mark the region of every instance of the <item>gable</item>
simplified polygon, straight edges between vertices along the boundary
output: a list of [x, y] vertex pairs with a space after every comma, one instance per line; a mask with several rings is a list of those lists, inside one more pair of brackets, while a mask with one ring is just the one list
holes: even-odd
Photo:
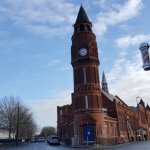
[[84, 114], [80, 120], [79, 119], [79, 124], [95, 124], [96, 120], [90, 115], [91, 114], [87, 112], [85, 113]]

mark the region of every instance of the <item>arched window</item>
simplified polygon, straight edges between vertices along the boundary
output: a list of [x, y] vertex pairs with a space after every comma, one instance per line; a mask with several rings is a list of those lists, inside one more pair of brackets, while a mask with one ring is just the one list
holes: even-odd
[[101, 123], [99, 126], [99, 134], [102, 135]]
[[80, 26], [80, 31], [84, 31], [84, 25], [82, 23]]
[[85, 108], [88, 109], [88, 96], [86, 94], [85, 99]]
[[84, 79], [84, 84], [86, 84], [86, 67], [83, 67], [83, 71]]
[[91, 31], [91, 29], [89, 25], [87, 25], [88, 31]]

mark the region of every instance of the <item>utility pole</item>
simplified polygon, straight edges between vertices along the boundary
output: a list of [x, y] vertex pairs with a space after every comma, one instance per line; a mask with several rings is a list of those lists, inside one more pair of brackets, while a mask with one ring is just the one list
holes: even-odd
[[17, 140], [16, 145], [17, 147], [18, 141], [18, 136], [19, 132], [18, 134], [18, 128], [19, 116], [19, 102], [18, 105], [18, 113], [17, 117], [18, 115], [17, 120], [17, 127], [16, 140]]

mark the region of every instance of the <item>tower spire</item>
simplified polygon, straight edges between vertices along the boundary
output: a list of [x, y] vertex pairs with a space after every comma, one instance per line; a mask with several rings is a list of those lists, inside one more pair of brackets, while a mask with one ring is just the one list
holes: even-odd
[[103, 70], [102, 81], [102, 90], [103, 90], [107, 93], [109, 93], [108, 88], [108, 87], [105, 75], [104, 71]]
[[92, 25], [92, 24], [89, 20], [87, 15], [82, 5], [82, 2], [78, 13], [78, 15], [76, 21], [74, 25], [74, 26], [79, 23], [88, 23]]

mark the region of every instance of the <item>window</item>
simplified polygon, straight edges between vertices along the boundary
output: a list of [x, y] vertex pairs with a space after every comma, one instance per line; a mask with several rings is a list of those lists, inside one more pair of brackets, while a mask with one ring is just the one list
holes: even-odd
[[114, 135], [118, 136], [118, 133], [116, 123], [115, 126], [115, 132], [116, 134]]
[[88, 27], [88, 31], [91, 31], [91, 29], [89, 25], [86, 27]]
[[102, 135], [101, 124], [99, 126], [99, 134]]
[[85, 104], [87, 110], [88, 108], [88, 96], [86, 94], [85, 99]]
[[84, 25], [82, 23], [80, 26], [80, 31], [84, 31]]
[[114, 136], [114, 132], [113, 125], [111, 125], [111, 128], [112, 136]]
[[107, 122], [107, 135], [109, 135], [109, 124]]
[[60, 114], [62, 117], [62, 110], [60, 110]]
[[86, 84], [86, 67], [83, 67], [84, 80], [84, 84]]

